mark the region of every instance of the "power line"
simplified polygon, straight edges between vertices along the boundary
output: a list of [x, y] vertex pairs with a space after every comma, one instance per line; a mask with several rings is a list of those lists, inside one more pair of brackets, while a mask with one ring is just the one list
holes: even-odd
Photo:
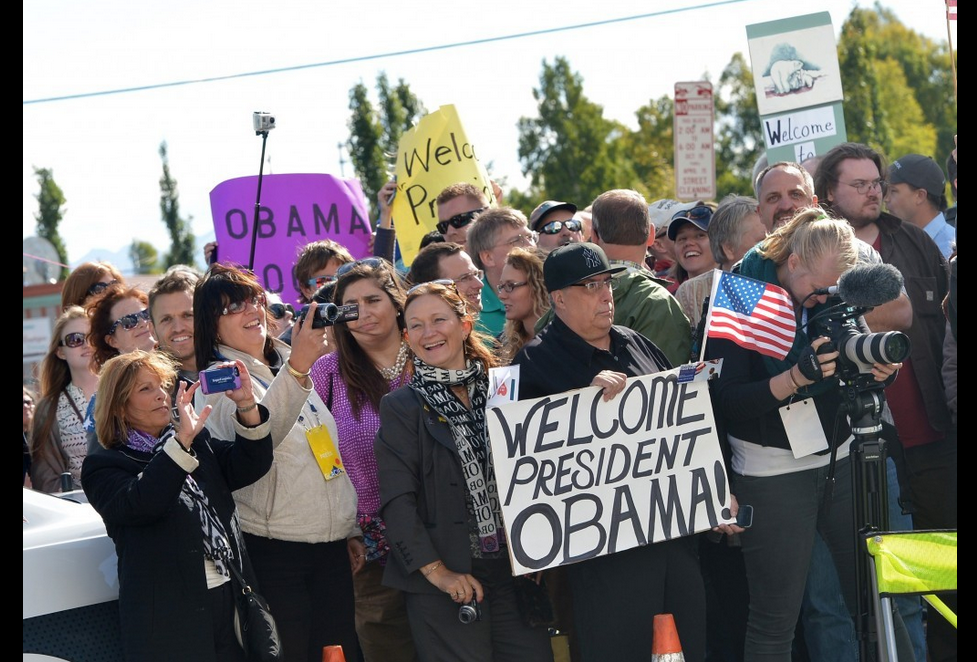
[[511, 34], [440, 45], [348, 58], [331, 61], [219, 76], [100, 91], [27, 100], [23, 100], [23, 105], [37, 104], [103, 96], [230, 80], [361, 62], [384, 58], [438, 51], [550, 34], [646, 19], [750, 1], [751, 0], [722, 0], [715, 2], [630, 16], [520, 33]]

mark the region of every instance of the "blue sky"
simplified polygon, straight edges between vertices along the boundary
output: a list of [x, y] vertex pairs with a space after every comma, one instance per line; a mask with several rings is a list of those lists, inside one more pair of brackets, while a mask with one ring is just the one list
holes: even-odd
[[[32, 166], [51, 168], [68, 201], [61, 229], [72, 262], [96, 247], [115, 251], [140, 238], [166, 250], [169, 241], [159, 213], [160, 142], [167, 141], [171, 172], [179, 182], [181, 210], [199, 237], [211, 234], [209, 191], [223, 180], [257, 174], [262, 146], [251, 127], [252, 111], [271, 111], [278, 121], [267, 142], [265, 173], [317, 172], [342, 175], [338, 145], [347, 141], [348, 90], [361, 80], [371, 87], [381, 69], [393, 80], [404, 78], [429, 109], [454, 103], [468, 135], [495, 174], [518, 186], [526, 185], [518, 163], [518, 118], [537, 114], [532, 93], [544, 62], [562, 54], [584, 78], [585, 94], [605, 108], [605, 116], [634, 126], [634, 112], [648, 100], [672, 93], [674, 82], [717, 77], [736, 51], [749, 57], [745, 26], [804, 13], [829, 11], [836, 34], [853, 5], [872, 6], [866, 1], [815, 0], [799, 5], [778, 0], [728, 0], [724, 2], [604, 0], [600, 3], [495, 0], [480, 6], [451, 2], [400, 3], [372, 0], [368, 14], [361, 3], [310, 3], [306, 0], [133, 3], [126, 0], [34, 0], [23, 5], [23, 237], [34, 235], [37, 188]], [[904, 23], [935, 40], [947, 41], [943, 0], [889, 0], [884, 2]], [[160, 85], [272, 70], [278, 73], [175, 86]], [[134, 87], [149, 88], [123, 94], [83, 95]], [[81, 98], [38, 103], [28, 101], [75, 95]], [[485, 40], [463, 47], [426, 50], [432, 47]], [[377, 54], [424, 51], [369, 59]], [[531, 36], [499, 40], [494, 38], [527, 33]], [[654, 13], [634, 20], [607, 21]]]

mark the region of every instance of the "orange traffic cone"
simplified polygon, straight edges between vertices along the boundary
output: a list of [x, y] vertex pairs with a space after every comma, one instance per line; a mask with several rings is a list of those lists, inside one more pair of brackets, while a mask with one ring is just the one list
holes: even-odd
[[654, 616], [653, 627], [652, 662], [686, 662], [684, 657], [675, 624], [673, 614], [659, 614]]
[[330, 645], [323, 648], [322, 662], [346, 662], [343, 650], [341, 645]]

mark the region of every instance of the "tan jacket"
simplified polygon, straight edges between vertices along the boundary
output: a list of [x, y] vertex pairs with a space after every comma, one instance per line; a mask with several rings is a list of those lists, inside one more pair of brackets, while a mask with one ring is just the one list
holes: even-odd
[[[283, 541], [313, 543], [330, 542], [361, 534], [356, 526], [357, 496], [348, 475], [344, 474], [329, 481], [325, 480], [306, 438], [306, 430], [320, 423], [326, 426], [338, 450], [338, 433], [334, 418], [314, 390], [305, 388], [283, 368], [276, 377], [266, 365], [249, 355], [220, 344], [219, 352], [231, 360], [238, 359], [245, 363], [252, 377], [256, 399], [269, 410], [274, 453], [274, 460], [270, 471], [254, 484], [234, 492], [243, 531], [251, 534]], [[234, 432], [235, 404], [222, 394], [212, 394], [206, 399], [214, 408], [205, 425], [216, 438], [232, 439]], [[283, 365], [289, 358], [290, 346], [276, 339], [275, 346]]]

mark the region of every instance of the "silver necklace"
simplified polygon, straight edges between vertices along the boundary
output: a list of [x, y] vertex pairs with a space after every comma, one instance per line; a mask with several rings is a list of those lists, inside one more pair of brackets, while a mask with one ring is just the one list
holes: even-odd
[[391, 381], [400, 375], [405, 367], [408, 356], [408, 344], [402, 340], [394, 365], [390, 367], [378, 367], [379, 372], [387, 381]]

